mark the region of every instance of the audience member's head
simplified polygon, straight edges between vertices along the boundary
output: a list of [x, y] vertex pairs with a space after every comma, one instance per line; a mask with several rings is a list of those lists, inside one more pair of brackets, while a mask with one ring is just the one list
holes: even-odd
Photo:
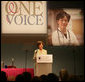
[[5, 72], [3, 71], [1, 71], [1, 81], [7, 81], [7, 77]]
[[24, 81], [24, 76], [21, 74], [20, 74], [16, 76], [15, 81]]
[[65, 69], [61, 69], [59, 73], [60, 82], [61, 81], [67, 81], [69, 77], [68, 71]]
[[57, 75], [53, 73], [49, 73], [48, 76], [48, 80], [51, 81], [59, 81], [59, 77]]
[[30, 81], [35, 82], [41, 82], [41, 78], [37, 76], [34, 76], [32, 80]]
[[23, 72], [24, 80], [25, 81], [31, 81], [32, 78], [30, 73], [28, 72]]
[[48, 81], [48, 79], [47, 75], [44, 75], [44, 74], [40, 76], [42, 82], [44, 81]]

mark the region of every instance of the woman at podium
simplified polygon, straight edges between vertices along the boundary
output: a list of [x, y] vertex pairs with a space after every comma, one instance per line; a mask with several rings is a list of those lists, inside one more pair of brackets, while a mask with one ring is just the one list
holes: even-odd
[[37, 48], [34, 52], [34, 56], [33, 59], [35, 60], [34, 67], [35, 65], [34, 70], [34, 75], [36, 76], [40, 76], [44, 74], [46, 75], [50, 73], [52, 73], [52, 55], [47, 55], [47, 50], [43, 49], [44, 43], [42, 41], [38, 41], [37, 44], [38, 50]]
[[47, 50], [43, 49], [44, 43], [41, 41], [37, 41], [37, 47], [39, 48], [34, 51], [34, 55], [33, 59], [36, 59], [36, 56], [39, 55], [47, 55]]

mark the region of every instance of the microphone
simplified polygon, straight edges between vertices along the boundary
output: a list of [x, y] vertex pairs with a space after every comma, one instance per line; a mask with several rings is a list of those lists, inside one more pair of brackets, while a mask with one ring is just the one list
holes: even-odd
[[34, 53], [35, 53], [35, 56], [32, 58], [36, 60], [36, 57], [38, 50], [37, 48]]
[[38, 50], [38, 49], [34, 52], [37, 54]]

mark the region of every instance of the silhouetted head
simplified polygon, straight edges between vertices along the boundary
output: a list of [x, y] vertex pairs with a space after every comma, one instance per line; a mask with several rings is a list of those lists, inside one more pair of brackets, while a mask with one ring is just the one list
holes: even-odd
[[44, 81], [48, 81], [48, 79], [47, 75], [41, 75], [40, 77], [42, 81], [43, 82]]
[[6, 72], [2, 71], [1, 72], [1, 81], [7, 81], [7, 79]]
[[27, 72], [23, 72], [24, 80], [27, 81], [31, 81], [32, 77], [31, 78], [31, 73]]
[[53, 73], [49, 73], [48, 76], [48, 80], [51, 81], [59, 81], [59, 79], [57, 75]]
[[15, 81], [24, 81], [24, 78], [22, 74], [20, 74], [16, 76]]

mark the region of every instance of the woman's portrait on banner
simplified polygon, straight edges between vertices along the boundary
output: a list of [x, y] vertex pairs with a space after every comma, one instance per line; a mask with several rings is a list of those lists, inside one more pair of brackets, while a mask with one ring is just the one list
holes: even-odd
[[84, 27], [83, 14], [83, 10], [81, 9], [57, 9], [51, 10], [52, 9], [48, 10], [48, 44], [51, 45], [56, 46], [60, 46], [64, 45], [67, 46], [65, 45], [74, 46], [79, 46], [84, 44], [83, 38], [84, 36], [83, 37], [84, 33], [84, 30], [83, 32]]

